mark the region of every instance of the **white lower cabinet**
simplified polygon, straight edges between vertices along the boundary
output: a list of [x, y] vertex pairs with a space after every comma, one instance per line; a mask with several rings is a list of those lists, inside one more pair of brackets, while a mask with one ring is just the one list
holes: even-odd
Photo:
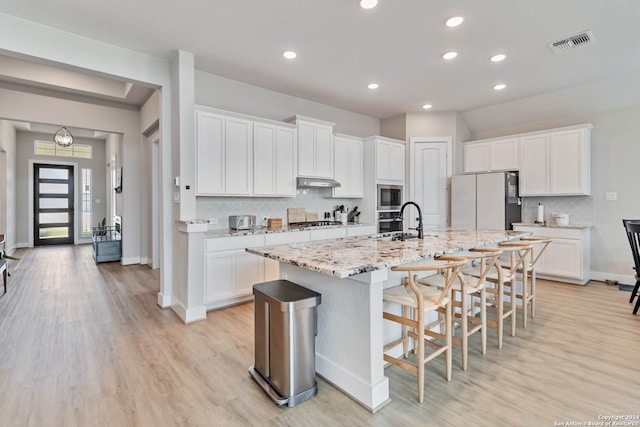
[[264, 258], [246, 252], [245, 247], [259, 247], [264, 246], [264, 235], [258, 236], [248, 236], [213, 238], [205, 239], [205, 304], [208, 309], [219, 308], [252, 299], [252, 285], [264, 281], [265, 271]]
[[514, 225], [514, 230], [519, 231], [532, 232], [533, 236], [550, 237], [552, 241], [536, 263], [536, 272], [538, 277], [584, 285], [589, 281], [591, 265], [590, 258], [590, 228], [583, 228], [579, 229], [571, 228], [542, 227]]

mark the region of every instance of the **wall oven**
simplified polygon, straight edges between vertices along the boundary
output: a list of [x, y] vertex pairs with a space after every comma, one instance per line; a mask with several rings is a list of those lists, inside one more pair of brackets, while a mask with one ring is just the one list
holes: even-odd
[[377, 184], [377, 210], [398, 210], [401, 208], [403, 197], [403, 187], [399, 185]]
[[399, 231], [403, 231], [403, 221], [400, 217], [400, 211], [390, 211], [386, 212], [378, 212], [378, 232], [383, 233]]

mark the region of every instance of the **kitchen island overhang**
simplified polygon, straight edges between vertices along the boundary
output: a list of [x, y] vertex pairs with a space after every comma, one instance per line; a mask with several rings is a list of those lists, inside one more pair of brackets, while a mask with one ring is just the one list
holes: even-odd
[[397, 265], [426, 263], [439, 255], [461, 252], [476, 247], [496, 245], [502, 241], [515, 240], [531, 233], [447, 228], [427, 230], [423, 239], [410, 239], [403, 241], [393, 241], [387, 236], [375, 235], [281, 245], [247, 249], [247, 252], [279, 261], [281, 277], [322, 294], [323, 304], [318, 307], [318, 335], [316, 339], [316, 370], [318, 374], [374, 413], [389, 402], [389, 383], [384, 374], [383, 345], [394, 337], [395, 331], [387, 329], [383, 323], [383, 289], [400, 284], [404, 274], [391, 272], [390, 268]]

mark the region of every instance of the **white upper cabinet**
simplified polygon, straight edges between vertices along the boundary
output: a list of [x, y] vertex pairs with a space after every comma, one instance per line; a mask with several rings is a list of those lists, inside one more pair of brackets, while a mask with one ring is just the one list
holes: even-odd
[[287, 121], [297, 123], [298, 139], [298, 176], [324, 178], [334, 178], [334, 152], [333, 129], [335, 124], [301, 116], [295, 116]]
[[253, 121], [232, 117], [226, 117], [225, 122], [225, 194], [230, 195], [250, 195], [253, 191]]
[[487, 140], [468, 142], [463, 145], [464, 173], [472, 173], [511, 170], [519, 170], [519, 180], [520, 196], [546, 196], [589, 195], [591, 191], [590, 186], [590, 137], [591, 123], [515, 135]]
[[296, 195], [295, 171], [296, 151], [295, 139], [296, 133], [295, 129], [264, 123], [254, 122], [254, 196], [285, 196], [292, 197]]
[[490, 167], [492, 171], [511, 170], [518, 170], [520, 167], [520, 143], [518, 138], [508, 138], [504, 139], [499, 139], [490, 142]]
[[296, 127], [288, 124], [265, 120], [255, 120], [251, 117], [204, 107], [196, 107], [196, 195], [201, 196], [255, 196], [292, 197], [296, 195], [296, 164], [297, 158]]
[[489, 153], [490, 147], [488, 142], [470, 142], [463, 145], [464, 172], [467, 173], [482, 172], [486, 172], [490, 170], [490, 162]]
[[335, 180], [339, 182], [342, 186], [333, 188], [332, 197], [356, 198], [363, 198], [363, 140], [360, 138], [337, 134], [334, 138], [335, 162], [334, 160], [335, 176]]
[[576, 194], [587, 195], [591, 194], [590, 181], [590, 129], [583, 128], [551, 133], [550, 138], [550, 188], [551, 194], [564, 195], [572, 195]]
[[522, 153], [521, 166], [521, 171], [519, 177], [520, 196], [531, 195], [546, 195], [550, 194], [549, 172], [549, 134], [532, 135], [521, 138], [521, 149]]
[[376, 146], [375, 154], [376, 162], [376, 180], [383, 181], [393, 181], [401, 183], [404, 182], [405, 174], [405, 143], [402, 141], [394, 140], [387, 138], [376, 136], [374, 138]]
[[196, 175], [196, 194], [223, 194], [225, 190], [225, 116], [202, 111], [196, 111], [196, 164], [197, 168]]
[[243, 119], [206, 111], [196, 110], [196, 194], [201, 195], [250, 195], [253, 190], [253, 121]]
[[520, 158], [520, 142], [518, 138], [503, 138], [495, 140], [465, 143], [463, 147], [464, 171], [466, 173], [519, 170], [520, 166], [519, 162]]
[[520, 196], [543, 196], [590, 195], [590, 133], [591, 125], [581, 125], [568, 128], [559, 129], [549, 132], [528, 136], [521, 138], [522, 148], [520, 183]]

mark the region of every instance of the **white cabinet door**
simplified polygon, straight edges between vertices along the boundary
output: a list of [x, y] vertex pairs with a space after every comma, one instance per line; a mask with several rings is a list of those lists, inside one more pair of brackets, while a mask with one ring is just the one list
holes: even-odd
[[224, 132], [225, 128], [225, 116], [202, 111], [196, 111], [196, 193], [204, 195], [213, 194], [222, 194], [225, 190], [225, 146], [224, 142], [225, 138]]
[[334, 174], [334, 166], [333, 168], [334, 155], [333, 128], [325, 125], [317, 124], [316, 127], [315, 166], [315, 176], [325, 178], [333, 178]]
[[259, 122], [254, 122], [254, 139], [253, 194], [260, 196], [296, 196], [295, 169], [296, 152], [295, 147], [295, 129], [287, 128]]
[[234, 257], [236, 251], [221, 251], [215, 252], [205, 253], [205, 303], [208, 303], [234, 297], [236, 292], [235, 279]]
[[362, 139], [342, 136], [336, 136], [334, 140], [334, 157], [335, 179], [342, 185], [333, 189], [333, 197], [357, 198], [363, 198], [363, 143]]
[[235, 291], [237, 296], [244, 296], [251, 295], [253, 285], [264, 281], [264, 258], [242, 250], [236, 252], [234, 257], [235, 277]]
[[549, 134], [542, 134], [540, 135], [529, 136], [521, 138], [521, 166], [519, 178], [520, 192], [521, 196], [549, 195], [550, 191], [550, 184], [549, 180], [550, 176]]
[[520, 166], [519, 161], [520, 161], [519, 138], [510, 138], [508, 139], [503, 139], [492, 141], [490, 143], [490, 170], [495, 171], [504, 170], [506, 171], [519, 170]]
[[297, 125], [298, 127], [298, 175], [303, 176], [315, 176], [315, 131], [316, 127], [314, 123], [310, 123], [302, 121], [298, 121]]
[[590, 162], [588, 132], [584, 129], [575, 129], [562, 132], [555, 132], [550, 135], [550, 156], [551, 160], [550, 171], [550, 193], [556, 195], [590, 195]]
[[538, 272], [558, 276], [572, 278], [581, 279], [583, 275], [582, 260], [582, 243], [580, 240], [564, 239], [555, 238], [549, 245], [544, 253], [545, 261], [543, 266], [544, 270], [540, 268]]
[[334, 150], [333, 137], [333, 126], [330, 125], [297, 119], [296, 121], [298, 128], [298, 176], [326, 178], [333, 178], [334, 170], [333, 162], [334, 160], [333, 154]]
[[489, 153], [490, 147], [488, 142], [484, 142], [480, 143], [467, 143], [463, 145], [464, 173], [482, 172], [490, 171], [490, 160]]
[[376, 140], [376, 179], [384, 181], [394, 181], [403, 182], [404, 180], [405, 164], [405, 149], [404, 144], [381, 140]]
[[233, 117], [227, 117], [225, 121], [225, 194], [249, 195], [253, 192], [253, 122], [248, 120], [241, 119]]
[[276, 129], [273, 125], [261, 123], [254, 123], [254, 194], [259, 195], [274, 195], [276, 192], [276, 175], [277, 171], [276, 166]]
[[296, 143], [296, 130], [291, 128], [276, 127], [275, 165], [275, 195], [280, 196], [296, 196], [296, 162], [297, 158]]

